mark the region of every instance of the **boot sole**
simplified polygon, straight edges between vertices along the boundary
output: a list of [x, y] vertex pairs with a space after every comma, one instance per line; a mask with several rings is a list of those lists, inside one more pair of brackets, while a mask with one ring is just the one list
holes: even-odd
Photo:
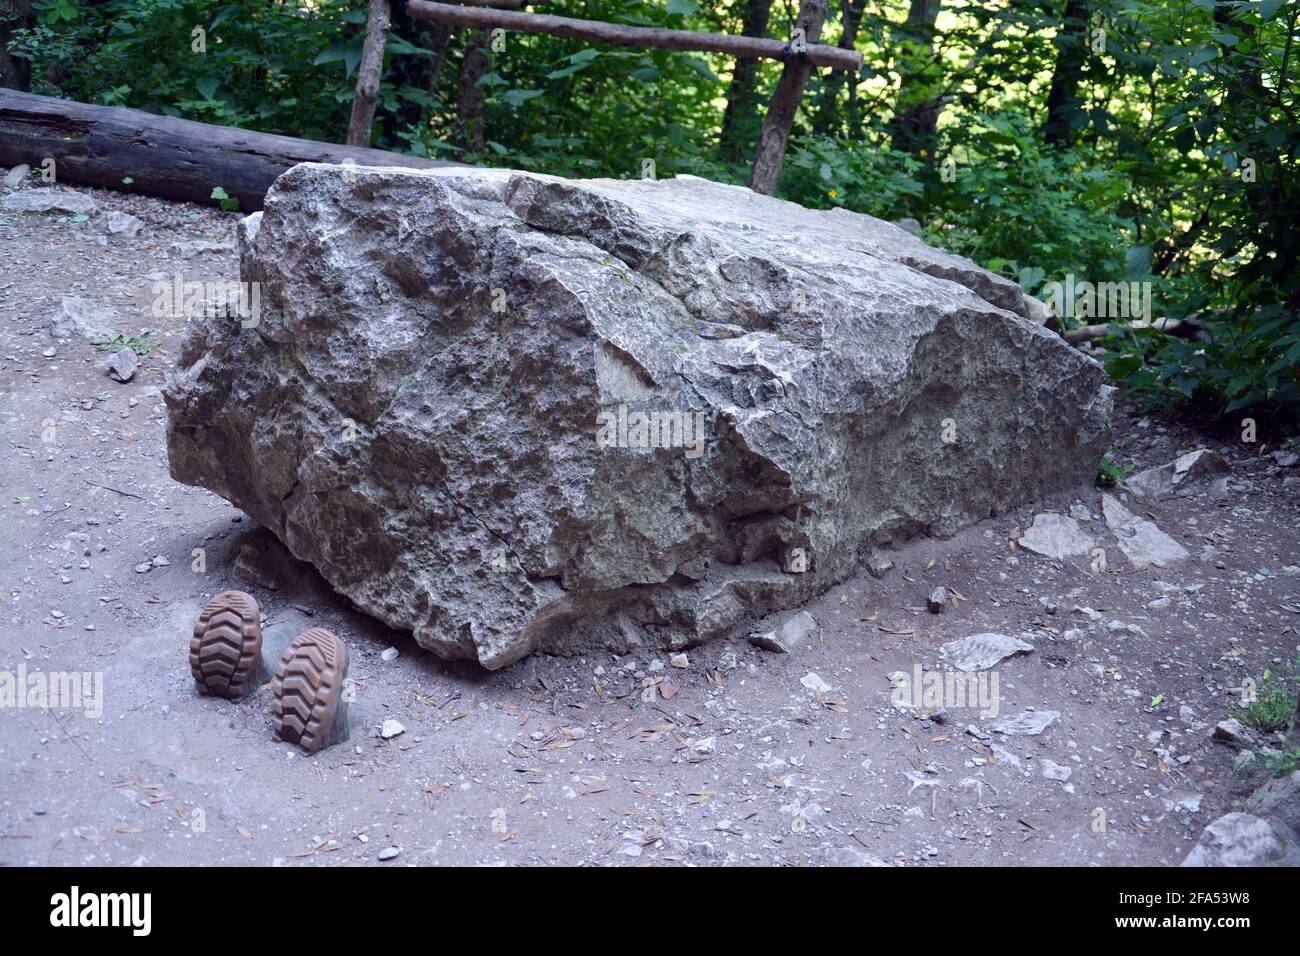
[[274, 732], [279, 739], [297, 744], [309, 753], [317, 752], [326, 745], [342, 694], [347, 659], [346, 650], [341, 640], [328, 629], [311, 627], [294, 639], [282, 655], [273, 679], [274, 711]]
[[255, 599], [242, 591], [225, 591], [213, 597], [199, 614], [190, 643], [189, 658], [192, 674], [200, 693], [235, 700], [247, 694], [255, 677], [262, 641], [259, 609]]

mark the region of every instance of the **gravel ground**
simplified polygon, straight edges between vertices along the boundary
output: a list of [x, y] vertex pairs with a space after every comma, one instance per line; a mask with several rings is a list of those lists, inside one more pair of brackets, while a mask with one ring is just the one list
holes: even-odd
[[[1300, 472], [1262, 421], [1254, 443], [1243, 442], [1235, 422], [1208, 436], [1120, 405], [1111, 459], [1146, 468], [1201, 446], [1217, 450], [1231, 466], [1229, 482], [1191, 481], [1158, 503], [1128, 502], [1191, 552], [1172, 568], [1131, 569], [1100, 514], [1101, 491], [1088, 488], [985, 521], [948, 540], [923, 539], [883, 554], [895, 567], [847, 581], [807, 607], [818, 627], [794, 654], [775, 654], [738, 639], [690, 649], [684, 661], [659, 653], [530, 659], [495, 673], [441, 661], [336, 597], [310, 569], [292, 562], [223, 499], [168, 478], [161, 388], [183, 320], [153, 315], [155, 281], [238, 279], [232, 236], [236, 215], [143, 197], [59, 187], [98, 200], [97, 213], [0, 214], [0, 321], [5, 549], [0, 554], [6, 596], [0, 674], [102, 674], [102, 710], [0, 706], [0, 863], [15, 865], [613, 864], [1177, 865], [1207, 822], [1238, 805], [1255, 780], [1234, 767], [1235, 749], [1209, 739], [1216, 721], [1235, 714], [1242, 680], [1296, 661], [1300, 611]], [[347, 642], [363, 720], [351, 740], [312, 757], [272, 738], [269, 685], [238, 704], [197, 695], [187, 667], [188, 634], [206, 598], [232, 586], [254, 593], [268, 623], [328, 626]], [[996, 665], [997, 697], [981, 707], [896, 707], [889, 674], [942, 666], [941, 644], [984, 631], [1019, 637], [1035, 649]], [[125, 385], [105, 375], [106, 355], [80, 337], [57, 345], [47, 328], [68, 294], [111, 309], [119, 332], [158, 330], [160, 341]], [[1108, 561], [1100, 570], [1091, 553], [1055, 561], [1017, 546], [1036, 513], [1073, 510]], [[1059, 715], [1037, 736], [997, 733], [997, 719], [1051, 711]], [[134, 215], [143, 225], [136, 235], [106, 233], [109, 210]], [[957, 598], [938, 615], [926, 609], [927, 595], [942, 584]], [[387, 718], [405, 729], [387, 740], [378, 731]]]

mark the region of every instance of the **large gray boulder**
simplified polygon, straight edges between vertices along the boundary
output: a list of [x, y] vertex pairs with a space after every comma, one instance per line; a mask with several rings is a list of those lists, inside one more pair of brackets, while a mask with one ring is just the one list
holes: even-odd
[[1014, 285], [882, 221], [841, 211], [817, 211], [704, 180], [571, 181], [501, 170], [407, 170], [301, 165], [282, 175], [241, 231], [243, 279], [261, 283], [257, 320], [194, 319], [168, 389], [170, 467], [175, 479], [210, 488], [251, 514], [355, 603], [441, 655], [499, 668], [535, 649], [684, 645], [742, 628], [754, 618], [796, 605], [855, 572], [875, 545], [921, 533], [945, 533], [1052, 491], [1092, 480], [1108, 439], [1110, 391], [1100, 366], [1020, 315], [1024, 300]]
[[1196, 845], [1182, 862], [1182, 867], [1227, 867], [1300, 866], [1300, 850], [1295, 843], [1293, 834], [1288, 834], [1275, 824], [1249, 813], [1233, 812], [1221, 816], [1208, 825], [1202, 833]]

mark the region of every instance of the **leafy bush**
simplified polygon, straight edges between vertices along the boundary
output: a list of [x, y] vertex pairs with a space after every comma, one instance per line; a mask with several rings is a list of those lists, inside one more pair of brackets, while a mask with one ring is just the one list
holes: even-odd
[[1287, 726], [1297, 712], [1296, 667], [1289, 676], [1266, 669], [1255, 687], [1254, 699], [1240, 709], [1239, 716], [1243, 723], [1263, 732], [1270, 732], [1282, 729]]

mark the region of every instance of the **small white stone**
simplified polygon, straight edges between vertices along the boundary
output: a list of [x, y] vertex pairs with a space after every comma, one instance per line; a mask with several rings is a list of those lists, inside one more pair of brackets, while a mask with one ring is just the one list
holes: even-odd
[[828, 692], [832, 689], [830, 685], [823, 680], [819, 675], [814, 672], [810, 672], [801, 679], [800, 684], [810, 690], [820, 693]]

